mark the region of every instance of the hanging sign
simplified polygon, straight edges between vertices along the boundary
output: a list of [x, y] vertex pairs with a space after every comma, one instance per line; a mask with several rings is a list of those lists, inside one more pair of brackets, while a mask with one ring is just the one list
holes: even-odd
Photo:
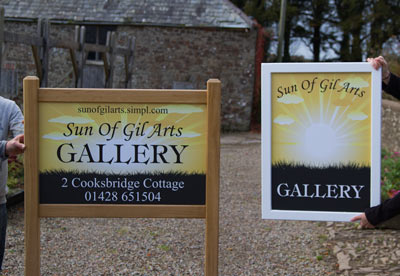
[[367, 63], [337, 63], [333, 64], [309, 63], [300, 64], [263, 64], [262, 73], [262, 217], [268, 219], [331, 220], [346, 221], [356, 214], [363, 212], [367, 207], [378, 204], [380, 196], [380, 108], [381, 86], [380, 72], [376, 71]]

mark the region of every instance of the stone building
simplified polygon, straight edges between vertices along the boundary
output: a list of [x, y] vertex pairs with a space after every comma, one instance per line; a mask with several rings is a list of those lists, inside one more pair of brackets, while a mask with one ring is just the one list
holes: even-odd
[[[256, 48], [258, 29], [253, 21], [227, 0], [101, 0], [18, 0], [0, 0], [0, 4], [5, 8], [5, 28], [7, 32], [37, 34], [37, 22], [39, 18], [48, 18], [51, 23], [49, 39], [74, 40], [75, 26], [86, 26], [86, 42], [104, 44], [107, 31], [116, 31], [118, 46], [127, 47], [129, 40], [133, 35], [136, 39], [134, 54], [134, 60], [129, 88], [157, 88], [161, 89], [182, 88], [205, 89], [207, 80], [215, 77], [222, 81], [222, 129], [226, 131], [247, 131], [250, 126], [253, 96], [255, 85], [255, 71], [259, 65], [256, 61]], [[71, 60], [67, 49], [51, 48], [49, 58], [48, 87], [74, 87], [75, 83]], [[37, 74], [30, 45], [6, 43], [2, 67], [18, 71], [19, 84], [24, 76]], [[112, 87], [117, 88], [124, 87], [124, 61], [122, 57], [116, 57]], [[98, 67], [101, 75], [102, 62], [97, 53], [93, 52], [87, 56], [87, 66]]]

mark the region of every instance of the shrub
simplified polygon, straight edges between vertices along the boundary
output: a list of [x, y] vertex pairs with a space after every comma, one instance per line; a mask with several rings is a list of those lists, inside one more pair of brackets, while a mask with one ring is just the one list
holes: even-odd
[[392, 152], [382, 148], [381, 157], [381, 188], [382, 200], [384, 200], [392, 197], [399, 192], [400, 188], [400, 152]]
[[7, 184], [10, 190], [12, 190], [18, 188], [23, 188], [24, 178], [24, 170], [23, 159], [22, 155], [21, 155], [16, 158], [10, 159], [9, 158], [8, 167], [8, 177]]

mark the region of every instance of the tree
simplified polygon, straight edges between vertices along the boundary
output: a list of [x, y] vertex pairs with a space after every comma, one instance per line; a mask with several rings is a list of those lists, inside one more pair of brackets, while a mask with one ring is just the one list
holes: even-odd
[[[280, 13], [281, 0], [233, 0], [232, 2], [244, 11], [248, 15], [256, 19], [258, 23], [265, 27], [278, 26], [279, 21]], [[290, 47], [294, 38], [296, 38], [294, 31], [298, 24], [300, 11], [302, 10], [303, 6], [303, 1], [293, 0], [288, 0], [286, 15], [285, 28], [284, 44], [283, 55], [283, 61], [287, 62], [291, 60], [290, 51]]]
[[247, 1], [248, 0], [231, 0], [231, 2], [239, 8], [243, 10], [244, 7]]
[[370, 1], [370, 5], [369, 7], [371, 16], [370, 31], [370, 35], [368, 45], [368, 52], [367, 50], [369, 56], [375, 56], [379, 55], [382, 51], [383, 44], [387, 41], [393, 36], [400, 36], [400, 22], [399, 18], [400, 6], [400, 1], [386, 0], [376, 0]]
[[331, 33], [325, 31], [321, 28], [326, 24], [327, 24], [331, 8], [329, 4], [329, 0], [306, 0], [301, 2], [305, 3], [303, 7], [304, 8], [301, 12], [301, 23], [294, 31], [294, 35], [302, 39], [305, 44], [308, 45], [313, 54], [313, 61], [317, 62], [320, 61], [320, 57], [321, 49], [325, 47], [326, 42]]
[[[308, 46], [313, 54], [313, 61], [321, 61], [321, 52], [332, 51], [338, 56], [335, 60], [344, 61], [361, 61], [367, 56], [377, 56], [381, 54], [385, 43], [394, 37], [400, 40], [400, 0], [288, 0], [286, 13], [283, 61], [291, 61], [290, 48], [295, 41], [300, 40]], [[280, 7], [281, 0], [232, 0], [237, 5], [244, 10], [244, 12], [256, 19], [263, 27], [277, 26], [279, 21]]]
[[[292, 41], [298, 37], [296, 30], [298, 30], [300, 26], [302, 11], [305, 7], [305, 2], [303, 1], [292, 0], [288, 0], [287, 5], [285, 25], [284, 43], [283, 50], [283, 56], [282, 61], [287, 62], [291, 61], [290, 48]], [[272, 13], [269, 17], [275, 21], [275, 22], [279, 22], [280, 8], [280, 0], [274, 0], [271, 9]]]
[[365, 39], [366, 23], [366, 17], [364, 16], [366, 12], [366, 0], [334, 0], [335, 9], [337, 18], [331, 21], [341, 32], [341, 40], [337, 39], [336, 43], [340, 45], [338, 52], [335, 48], [335, 51], [338, 55], [340, 61], [362, 61], [362, 44]]

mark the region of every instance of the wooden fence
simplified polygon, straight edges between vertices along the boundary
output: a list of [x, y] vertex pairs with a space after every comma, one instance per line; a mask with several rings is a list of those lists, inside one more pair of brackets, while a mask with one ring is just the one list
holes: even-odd
[[0, 91], [0, 95], [7, 98], [16, 98], [18, 95], [19, 88], [21, 87], [18, 82], [18, 72], [14, 70], [6, 69], [1, 69], [0, 76], [1, 74]]
[[[75, 26], [75, 39], [70, 41], [50, 39], [50, 32], [51, 24], [49, 19], [38, 19], [37, 28], [37, 34], [22, 34], [10, 32], [5, 30], [4, 17], [4, 8], [0, 6], [0, 64], [3, 69], [5, 53], [5, 47], [6, 43], [14, 43], [27, 45], [31, 46], [32, 53], [36, 68], [36, 73], [40, 80], [40, 87], [48, 87], [49, 57], [50, 48], [60, 48], [68, 50], [71, 59], [75, 81], [75, 87], [80, 88], [86, 85], [91, 85], [91, 82], [85, 81], [85, 66], [88, 54], [91, 51], [101, 53], [104, 70], [104, 88], [112, 88], [116, 56], [123, 56], [125, 68], [125, 88], [129, 88], [131, 77], [134, 58], [135, 36], [130, 39], [128, 48], [123, 48], [116, 45], [116, 32], [107, 32], [107, 38], [106, 45], [85, 43], [85, 26]], [[0, 88], [10, 86], [2, 83], [6, 81], [6, 76], [3, 72], [0, 72]], [[95, 87], [99, 87], [97, 83]]]

